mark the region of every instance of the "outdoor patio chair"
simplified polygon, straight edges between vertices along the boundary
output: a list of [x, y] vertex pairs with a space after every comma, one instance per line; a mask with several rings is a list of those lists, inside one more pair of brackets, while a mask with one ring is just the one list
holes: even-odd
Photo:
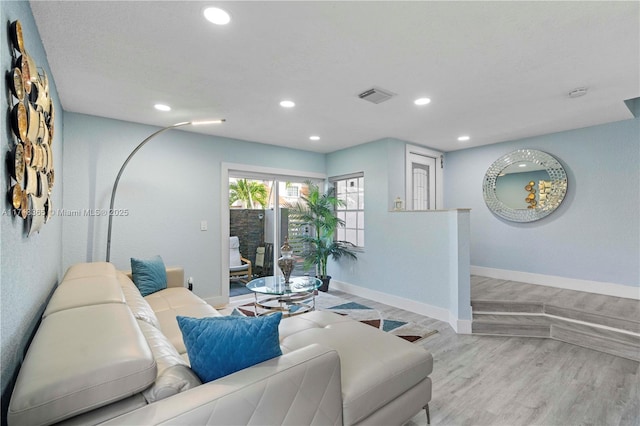
[[237, 236], [231, 236], [229, 241], [230, 253], [230, 280], [240, 280], [246, 283], [252, 279], [252, 265], [251, 261], [241, 256], [239, 248], [241, 247]]

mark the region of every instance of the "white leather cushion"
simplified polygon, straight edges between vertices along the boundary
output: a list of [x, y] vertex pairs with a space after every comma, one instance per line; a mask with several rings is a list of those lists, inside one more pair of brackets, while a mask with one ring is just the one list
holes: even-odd
[[148, 302], [152, 309], [157, 314], [163, 311], [170, 310], [182, 307], [189, 306], [205, 305], [209, 306], [205, 301], [194, 294], [186, 288], [182, 287], [178, 288], [168, 288], [147, 296], [144, 299]]
[[30, 346], [19, 373], [9, 406], [7, 418], [9, 425], [34, 425], [51, 424], [131, 396], [148, 387], [156, 378], [156, 364], [149, 347], [129, 308], [124, 304], [104, 304], [59, 311], [44, 318]]
[[145, 297], [158, 319], [162, 333], [167, 337], [180, 354], [186, 353], [186, 348], [183, 341], [181, 332], [176, 319], [177, 315], [199, 318], [215, 316], [220, 316], [221, 314], [186, 288], [168, 288]]
[[94, 305], [108, 303], [116, 303], [125, 304], [125, 299], [121, 289], [115, 276], [101, 276], [97, 276], [73, 278], [71, 279], [65, 278], [59, 285], [52, 296], [43, 315], [45, 317], [55, 312], [82, 306]]
[[143, 391], [143, 395], [149, 404], [159, 400], [172, 396], [178, 393], [195, 387], [201, 384], [201, 382], [170, 342], [158, 329], [144, 321], [138, 320], [138, 323], [150, 347], [157, 364], [157, 376], [155, 381], [150, 387]]
[[188, 305], [169, 310], [164, 310], [157, 313], [157, 316], [160, 323], [160, 329], [164, 335], [168, 338], [171, 343], [177, 350], [180, 355], [185, 354], [187, 350], [183, 340], [183, 337], [176, 319], [177, 316], [187, 316], [195, 318], [200, 318], [216, 316], [222, 316], [214, 308], [206, 304]]
[[106, 262], [91, 262], [89, 263], [79, 263], [70, 267], [65, 274], [63, 281], [65, 280], [90, 277], [95, 276], [115, 276], [116, 272], [116, 268], [113, 264]]
[[113, 403], [73, 417], [56, 424], [56, 426], [77, 426], [98, 425], [104, 422], [148, 405], [142, 393], [138, 393], [132, 396]]
[[146, 322], [159, 329], [160, 325], [158, 319], [150, 305], [142, 296], [133, 282], [123, 273], [118, 273], [118, 280], [120, 284], [121, 290], [124, 295], [127, 304], [131, 310], [135, 318]]
[[340, 323], [345, 322], [347, 323], [354, 320], [344, 316], [325, 311], [312, 311], [302, 315], [292, 316], [282, 320], [279, 327], [279, 334], [281, 343], [286, 337], [306, 330], [318, 328], [323, 328]]
[[340, 355], [344, 424], [356, 424], [428, 377], [433, 367], [433, 360], [431, 355], [421, 347], [367, 325], [343, 317], [334, 313], [323, 311], [314, 311], [281, 321], [285, 324], [284, 335], [280, 335], [281, 346], [291, 351], [301, 348], [312, 343], [317, 343], [335, 349]]

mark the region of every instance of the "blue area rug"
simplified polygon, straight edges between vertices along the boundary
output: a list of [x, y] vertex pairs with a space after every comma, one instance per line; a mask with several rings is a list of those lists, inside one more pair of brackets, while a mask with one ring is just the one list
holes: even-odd
[[241, 295], [250, 294], [252, 293], [251, 290], [247, 289], [245, 284], [243, 282], [239, 281], [231, 281], [230, 284], [229, 296], [232, 297]]

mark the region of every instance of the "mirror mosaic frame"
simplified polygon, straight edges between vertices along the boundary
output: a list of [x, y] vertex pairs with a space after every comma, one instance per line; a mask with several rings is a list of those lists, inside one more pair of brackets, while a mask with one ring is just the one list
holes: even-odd
[[[539, 220], [547, 216], [559, 207], [566, 194], [567, 188], [567, 176], [565, 170], [556, 158], [544, 152], [530, 149], [520, 149], [512, 152], [501, 157], [490, 166], [485, 175], [483, 183], [483, 194], [486, 205], [496, 215], [504, 219], [515, 222], [531, 222]], [[544, 205], [529, 209], [515, 209], [506, 205], [496, 195], [496, 180], [507, 166], [523, 162], [531, 162], [545, 169], [551, 182], [551, 189]]]

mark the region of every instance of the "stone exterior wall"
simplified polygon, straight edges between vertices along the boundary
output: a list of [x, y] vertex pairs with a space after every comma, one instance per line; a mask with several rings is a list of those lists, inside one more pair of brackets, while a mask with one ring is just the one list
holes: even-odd
[[[265, 223], [273, 220], [273, 211], [267, 211], [260, 209], [238, 209], [232, 208], [230, 211], [230, 236], [238, 236], [240, 244], [240, 252], [242, 256], [252, 261], [252, 274], [260, 276], [273, 275], [273, 265], [271, 260], [273, 255], [273, 239], [272, 232], [270, 236], [265, 234]], [[285, 208], [281, 208], [281, 234], [280, 238], [283, 242], [285, 235], [293, 236], [289, 234], [289, 229], [288, 210]], [[268, 247], [265, 258], [265, 268], [256, 267], [255, 261], [256, 257], [256, 249], [261, 246], [265, 246], [265, 242]], [[279, 257], [279, 248], [275, 248]], [[267, 226], [273, 226], [271, 222]]]
[[256, 249], [264, 243], [264, 223], [265, 211], [261, 209], [230, 209], [230, 236], [238, 236], [240, 244], [240, 252], [242, 256], [250, 260], [255, 266]]

